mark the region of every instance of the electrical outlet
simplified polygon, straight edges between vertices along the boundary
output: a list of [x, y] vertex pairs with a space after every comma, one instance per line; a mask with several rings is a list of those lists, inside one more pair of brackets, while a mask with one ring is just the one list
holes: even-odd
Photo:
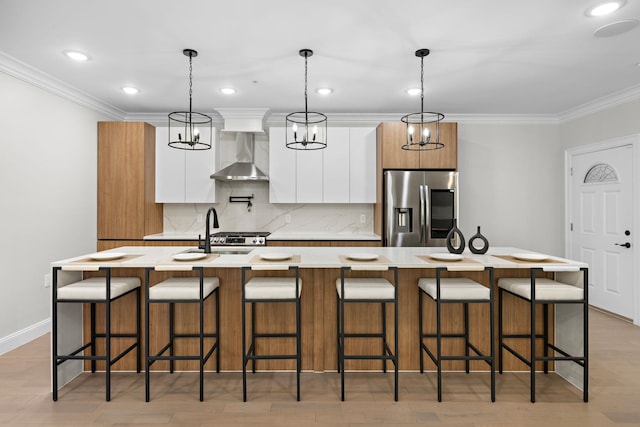
[[361, 214], [360, 217], [360, 223], [366, 223], [366, 214]]
[[197, 214], [196, 219], [197, 223], [202, 223], [203, 221], [203, 215], [201, 214]]
[[51, 287], [52, 283], [52, 274], [50, 273], [48, 273], [44, 275], [44, 287], [46, 288]]
[[291, 223], [291, 215], [287, 214], [285, 216], [285, 223]]

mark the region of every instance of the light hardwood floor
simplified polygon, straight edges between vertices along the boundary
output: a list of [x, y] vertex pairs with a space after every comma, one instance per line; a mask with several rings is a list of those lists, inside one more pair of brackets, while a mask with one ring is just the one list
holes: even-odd
[[582, 403], [582, 393], [554, 375], [538, 375], [537, 401], [534, 405], [529, 402], [527, 373], [497, 375], [497, 402], [490, 403], [487, 373], [445, 373], [443, 380], [443, 403], [436, 403], [435, 373], [401, 373], [399, 402], [393, 402], [393, 375], [378, 373], [348, 373], [346, 379], [346, 402], [340, 402], [340, 379], [337, 373], [304, 373], [302, 377], [302, 402], [295, 402], [295, 376], [290, 373], [258, 373], [248, 377], [248, 402], [242, 403], [241, 373], [205, 373], [205, 402], [198, 402], [197, 373], [152, 373], [152, 402], [144, 403], [144, 374], [113, 373], [112, 402], [104, 402], [104, 373], [84, 374], [61, 390], [58, 403], [51, 401], [49, 365], [49, 335], [44, 336], [0, 357], [0, 425], [15, 426], [185, 426], [306, 426], [310, 425], [353, 426], [382, 424], [399, 426], [434, 425], [466, 427], [502, 426], [640, 426], [640, 328], [611, 316], [591, 310], [591, 346], [590, 403]]

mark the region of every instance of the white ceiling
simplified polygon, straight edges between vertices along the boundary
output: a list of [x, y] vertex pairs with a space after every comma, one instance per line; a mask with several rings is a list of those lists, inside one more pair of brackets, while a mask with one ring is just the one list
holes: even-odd
[[[304, 59], [297, 54], [301, 48], [311, 48], [315, 53], [309, 60], [309, 110], [327, 113], [407, 113], [419, 110], [419, 97], [409, 97], [404, 90], [420, 85], [420, 63], [413, 53], [420, 48], [432, 49], [425, 61], [425, 109], [450, 114], [484, 114], [557, 115], [614, 93], [637, 89], [640, 81], [640, 26], [622, 34], [608, 37], [594, 37], [594, 31], [605, 24], [640, 17], [640, 0], [627, 0], [625, 6], [607, 17], [585, 17], [585, 11], [594, 0], [233, 0], [229, 1], [193, 0], [170, 1], [162, 0], [0, 0], [0, 52], [3, 59], [36, 69], [127, 114], [156, 114], [188, 109], [188, 58], [181, 53], [185, 47], [199, 51], [193, 63], [193, 110], [212, 112], [216, 108], [267, 107], [273, 113], [287, 113], [304, 109]], [[68, 48], [89, 53], [91, 61], [75, 63], [61, 53]], [[142, 91], [133, 97], [120, 91], [123, 85], [134, 85]], [[320, 96], [313, 91], [322, 85], [335, 89], [331, 96]], [[237, 95], [221, 95], [219, 87], [234, 86]]]

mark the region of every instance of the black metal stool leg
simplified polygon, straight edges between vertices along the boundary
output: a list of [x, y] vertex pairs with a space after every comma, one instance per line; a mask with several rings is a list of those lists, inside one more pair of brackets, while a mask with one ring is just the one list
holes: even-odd
[[111, 269], [106, 269], [106, 297], [105, 306], [106, 317], [105, 324], [106, 332], [105, 357], [106, 389], [106, 401], [110, 401], [111, 357], [111, 294], [110, 290], [111, 286]]
[[[381, 355], [385, 357], [386, 351], [385, 346], [387, 343], [387, 338], [386, 315], [386, 303], [382, 302], [381, 304], [382, 332], [382, 336]], [[386, 360], [382, 359], [382, 365], [383, 373], [387, 373], [387, 364]]]
[[419, 361], [420, 373], [423, 374], [424, 372], [424, 358], [422, 346], [423, 340], [423, 295], [422, 291], [418, 288], [418, 301], [419, 307], [418, 311], [419, 317]]

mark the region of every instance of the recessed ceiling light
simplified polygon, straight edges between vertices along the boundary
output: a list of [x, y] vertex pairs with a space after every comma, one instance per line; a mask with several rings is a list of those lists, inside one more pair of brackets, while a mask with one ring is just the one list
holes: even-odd
[[226, 87], [220, 89], [220, 92], [226, 95], [232, 95], [236, 93], [236, 90], [232, 88], [228, 87]]
[[315, 91], [319, 94], [322, 95], [328, 95], [332, 93], [333, 91], [333, 89], [324, 87], [326, 88], [319, 88]]
[[416, 96], [420, 94], [421, 93], [421, 89], [419, 88], [411, 88], [406, 91], [409, 95], [414, 96]]
[[131, 86], [125, 86], [121, 88], [122, 91], [127, 94], [132, 95], [136, 94], [140, 92], [139, 89], [136, 88]]
[[89, 56], [88, 55], [78, 51], [66, 50], [63, 53], [68, 57], [74, 60], [79, 62], [83, 62], [89, 60]]
[[586, 12], [587, 16], [595, 17], [607, 15], [617, 10], [623, 6], [624, 1], [609, 1], [597, 4], [589, 8]]

